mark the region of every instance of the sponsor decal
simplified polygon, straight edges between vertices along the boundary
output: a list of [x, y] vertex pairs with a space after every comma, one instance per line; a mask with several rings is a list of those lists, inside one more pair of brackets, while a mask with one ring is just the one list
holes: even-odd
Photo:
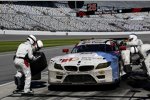
[[80, 59], [76, 57], [75, 57], [73, 58], [60, 59], [61, 63], [66, 62], [75, 61]]
[[82, 60], [95, 60], [98, 59], [96, 60], [104, 59], [102, 58], [90, 57], [82, 57], [81, 61]]
[[92, 58], [90, 57], [82, 57], [81, 61], [82, 60], [92, 60]]

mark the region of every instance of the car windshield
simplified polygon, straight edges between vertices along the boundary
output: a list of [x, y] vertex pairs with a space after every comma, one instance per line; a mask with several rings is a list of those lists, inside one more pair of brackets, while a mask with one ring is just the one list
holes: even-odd
[[86, 52], [96, 52], [100, 51], [105, 52], [115, 51], [115, 46], [113, 46], [105, 44], [86, 44], [88, 45], [83, 45], [75, 46], [72, 51], [72, 53]]

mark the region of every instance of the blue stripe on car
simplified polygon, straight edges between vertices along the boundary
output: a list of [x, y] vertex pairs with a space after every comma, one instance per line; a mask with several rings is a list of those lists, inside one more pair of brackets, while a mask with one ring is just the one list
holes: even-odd
[[110, 61], [111, 63], [112, 72], [113, 80], [120, 78], [118, 76], [119, 73], [118, 72], [119, 65], [118, 67], [119, 64], [118, 63], [118, 57], [115, 53], [111, 52], [112, 53], [100, 52], [96, 52], [98, 55], [103, 57], [107, 60], [105, 61]]

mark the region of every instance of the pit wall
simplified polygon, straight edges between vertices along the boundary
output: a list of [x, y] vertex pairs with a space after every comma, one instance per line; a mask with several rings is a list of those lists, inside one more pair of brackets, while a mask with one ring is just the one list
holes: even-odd
[[29, 31], [15, 30], [0, 30], [0, 34], [7, 35], [27, 35], [31, 34], [36, 35], [56, 35], [54, 36], [59, 35], [127, 35], [132, 33], [139, 34], [150, 34], [150, 31], [140, 31], [136, 32], [138, 31], [134, 32], [135, 31], [129, 32], [56, 32], [42, 31]]

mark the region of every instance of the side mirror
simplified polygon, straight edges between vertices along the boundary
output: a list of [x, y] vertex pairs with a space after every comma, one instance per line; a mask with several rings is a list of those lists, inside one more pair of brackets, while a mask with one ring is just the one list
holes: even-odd
[[63, 49], [62, 52], [64, 53], [68, 53], [69, 51], [69, 49]]
[[126, 46], [121, 46], [120, 45], [119, 50], [126, 50]]

